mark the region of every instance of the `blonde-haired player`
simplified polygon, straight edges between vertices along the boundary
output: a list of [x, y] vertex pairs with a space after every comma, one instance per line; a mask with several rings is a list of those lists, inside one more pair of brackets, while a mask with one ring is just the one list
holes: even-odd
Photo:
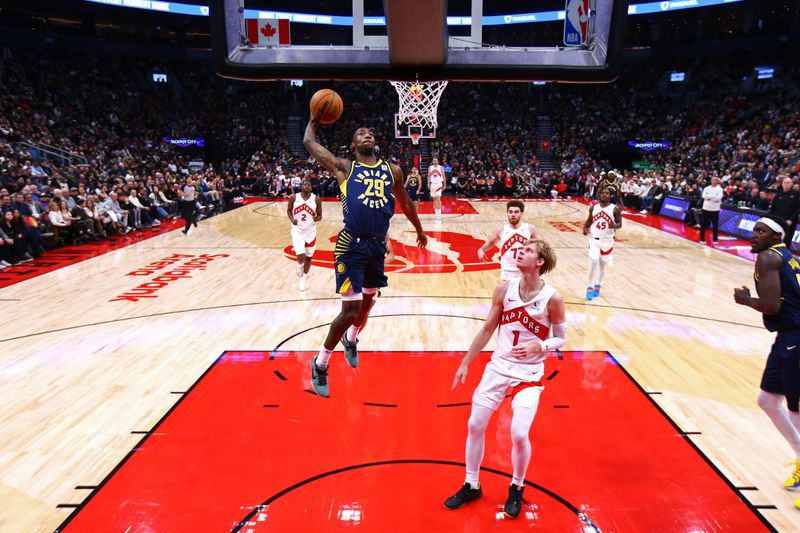
[[496, 347], [485, 369], [480, 383], [473, 394], [466, 446], [466, 480], [460, 490], [444, 502], [445, 508], [454, 510], [482, 496], [479, 480], [479, 472], [484, 450], [485, 432], [491, 417], [510, 391], [512, 397], [511, 404], [513, 412], [511, 426], [513, 478], [503, 512], [514, 519], [521, 511], [524, 482], [531, 455], [529, 433], [543, 388], [544, 361], [550, 352], [561, 348], [566, 343], [566, 317], [563, 297], [540, 276], [552, 270], [556, 264], [556, 254], [544, 240], [529, 240], [518, 253], [516, 261], [521, 273], [519, 278], [501, 281], [494, 291], [490, 311], [482, 328], [474, 338], [455, 375], [452, 389], [465, 382], [470, 362], [482, 351], [497, 329]]
[[312, 193], [312, 183], [306, 179], [301, 183], [301, 193], [290, 196], [287, 207], [287, 214], [292, 223], [291, 234], [294, 249], [297, 259], [297, 274], [300, 278], [299, 290], [304, 291], [306, 287], [306, 280], [310, 267], [316, 244], [316, 222], [322, 219], [322, 204], [320, 198]]
[[524, 211], [524, 203], [518, 200], [511, 200], [506, 205], [508, 223], [496, 229], [492, 234], [478, 250], [477, 254], [480, 261], [487, 261], [486, 251], [499, 244], [500, 250], [501, 280], [508, 280], [520, 277], [520, 272], [516, 262], [516, 258], [518, 253], [527, 241], [539, 238], [539, 234], [535, 226], [521, 221]]
[[622, 224], [621, 209], [612, 203], [612, 191], [608, 188], [602, 188], [598, 194], [599, 202], [590, 207], [588, 216], [583, 227], [583, 234], [589, 236], [589, 279], [585, 299], [590, 300], [599, 296], [606, 266], [612, 264], [613, 258], [615, 230], [621, 228]]
[[428, 168], [428, 172], [427, 177], [429, 192], [434, 205], [435, 220], [441, 220], [442, 206], [441, 197], [444, 189], [445, 175], [444, 168], [439, 163], [438, 158], [433, 158], [432, 163]]

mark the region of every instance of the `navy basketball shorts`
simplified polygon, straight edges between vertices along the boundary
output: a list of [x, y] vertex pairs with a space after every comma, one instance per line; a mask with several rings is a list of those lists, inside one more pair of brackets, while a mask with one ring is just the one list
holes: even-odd
[[777, 333], [775, 341], [770, 351], [762, 377], [760, 388], [767, 392], [786, 396], [788, 410], [795, 412], [799, 412], [800, 394], [800, 331], [785, 331]]
[[336, 291], [341, 295], [345, 295], [361, 293], [363, 288], [381, 288], [388, 286], [388, 280], [384, 273], [384, 260], [386, 252], [386, 243], [385, 236], [378, 237], [372, 236], [359, 236], [343, 230], [338, 233], [334, 254], [334, 262], [336, 285]]
[[409, 197], [411, 201], [419, 201], [417, 187], [407, 187], [406, 189], [408, 197]]

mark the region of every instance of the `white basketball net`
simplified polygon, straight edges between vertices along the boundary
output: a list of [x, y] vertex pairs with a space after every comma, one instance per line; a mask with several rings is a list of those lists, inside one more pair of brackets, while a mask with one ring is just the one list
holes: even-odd
[[430, 129], [438, 127], [437, 109], [442, 94], [448, 83], [447, 81], [419, 82], [390, 81], [397, 91], [399, 100], [399, 115], [398, 120], [401, 124], [420, 125]]

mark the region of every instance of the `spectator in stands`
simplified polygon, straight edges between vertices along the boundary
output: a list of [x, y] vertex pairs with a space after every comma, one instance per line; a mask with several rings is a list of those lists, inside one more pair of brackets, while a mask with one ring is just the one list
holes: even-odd
[[101, 214], [109, 217], [115, 229], [128, 233], [131, 229], [128, 224], [128, 211], [122, 208], [119, 202], [119, 197], [117, 193], [112, 191], [106, 199], [98, 207]]
[[699, 243], [705, 243], [705, 231], [709, 226], [713, 222], [713, 243], [717, 243], [718, 239], [719, 225], [719, 214], [724, 195], [724, 191], [720, 185], [720, 179], [716, 176], [712, 176], [710, 185], [706, 186], [702, 191], [702, 200], [703, 198], [702, 210], [700, 234]]
[[48, 215], [49, 224], [54, 228], [54, 238], [57, 243], [66, 243], [70, 244], [74, 243], [73, 233], [70, 222], [64, 218], [58, 201], [54, 199], [49, 203], [47, 216]]
[[83, 215], [82, 210], [76, 209], [73, 211], [68, 208], [66, 199], [61, 201], [61, 213], [64, 220], [69, 222], [75, 239], [74, 244], [79, 244], [87, 241], [89, 237], [89, 231], [90, 223]]
[[6, 245], [10, 246], [11, 258], [10, 263], [13, 264], [21, 262], [25, 262], [34, 260], [28, 250], [28, 244], [23, 234], [22, 228], [14, 222], [14, 213], [11, 209], [3, 212], [2, 217], [2, 221], [0, 221], [0, 230], [5, 236], [3, 238]]
[[786, 175], [781, 175], [781, 189], [776, 192], [769, 207], [769, 213], [779, 220], [787, 229], [784, 239], [785, 246], [790, 246], [796, 227], [797, 219], [800, 214], [800, 193], [793, 188], [793, 179]]
[[455, 192], [456, 196], [465, 197], [467, 196], [467, 187], [468, 179], [466, 175], [466, 171], [464, 169], [460, 169], [456, 174]]
[[130, 205], [130, 209], [134, 216], [134, 224], [137, 229], [139, 229], [143, 227], [148, 228], [154, 225], [160, 225], [159, 221], [154, 219], [148, 207], [140, 200], [137, 189], [134, 188], [130, 190], [128, 201]]
[[72, 187], [67, 193], [63, 195], [63, 198], [66, 203], [67, 209], [71, 212], [77, 205], [76, 199], [78, 195], [78, 191], [77, 187]]
[[9, 235], [7, 235], [0, 227], [0, 270], [4, 269], [16, 263], [13, 256], [13, 241]]
[[86, 203], [86, 199], [77, 198], [75, 201], [76, 206], [69, 211], [70, 220], [74, 228], [76, 228], [78, 232], [78, 242], [82, 242], [86, 240], [96, 240], [100, 237], [93, 232], [94, 224], [94, 219], [86, 213], [84, 208]]
[[[750, 202], [746, 204], [746, 207], [757, 210], [764, 211], [768, 211], [771, 203], [769, 199], [766, 191], [758, 191], [758, 189], [751, 189], [751, 198]], [[755, 195], [756, 191], [759, 194]]]
[[91, 220], [91, 229], [94, 235], [98, 236], [100, 238], [107, 238], [107, 233], [105, 229], [105, 224], [111, 222], [110, 218], [102, 216], [95, 204], [94, 199], [90, 196], [83, 202], [82, 207], [86, 214]]
[[654, 214], [659, 213], [663, 200], [664, 196], [666, 193], [666, 185], [659, 179], [650, 188], [646, 196], [643, 200], [643, 206], [642, 213], [646, 213], [650, 211]]
[[162, 192], [158, 186], [154, 186], [152, 191], [149, 196], [150, 203], [155, 209], [162, 220], [165, 219], [172, 218], [177, 208], [177, 202], [167, 199], [163, 192]]
[[503, 195], [510, 198], [514, 195], [515, 187], [515, 176], [511, 172], [505, 171], [503, 175]]

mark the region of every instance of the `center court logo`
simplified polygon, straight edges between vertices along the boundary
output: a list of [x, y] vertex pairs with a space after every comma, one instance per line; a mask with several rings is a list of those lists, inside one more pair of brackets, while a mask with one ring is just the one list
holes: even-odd
[[[409, 230], [407, 239], [398, 240], [391, 239], [396, 259], [384, 268], [387, 273], [420, 274], [484, 271], [500, 269], [498, 262], [483, 262], [477, 256], [477, 250], [483, 244], [483, 240], [479, 240], [470, 235], [461, 233], [442, 231], [427, 232], [429, 242], [426, 250], [414, 246], [415, 232]], [[344, 272], [344, 264], [335, 262], [333, 249], [318, 249], [312, 258], [312, 264], [318, 267], [335, 269], [340, 274]], [[297, 261], [292, 245], [284, 247], [284, 256], [293, 262]], [[335, 243], [336, 235], [329, 238], [330, 243]]]
[[228, 258], [229, 254], [174, 254], [169, 255], [126, 274], [133, 277], [158, 275], [108, 301], [113, 302], [118, 301], [137, 302], [144, 299], [150, 299], [159, 297], [156, 293], [170, 284], [180, 280], [190, 278], [195, 274], [206, 269], [211, 262], [221, 258]]

